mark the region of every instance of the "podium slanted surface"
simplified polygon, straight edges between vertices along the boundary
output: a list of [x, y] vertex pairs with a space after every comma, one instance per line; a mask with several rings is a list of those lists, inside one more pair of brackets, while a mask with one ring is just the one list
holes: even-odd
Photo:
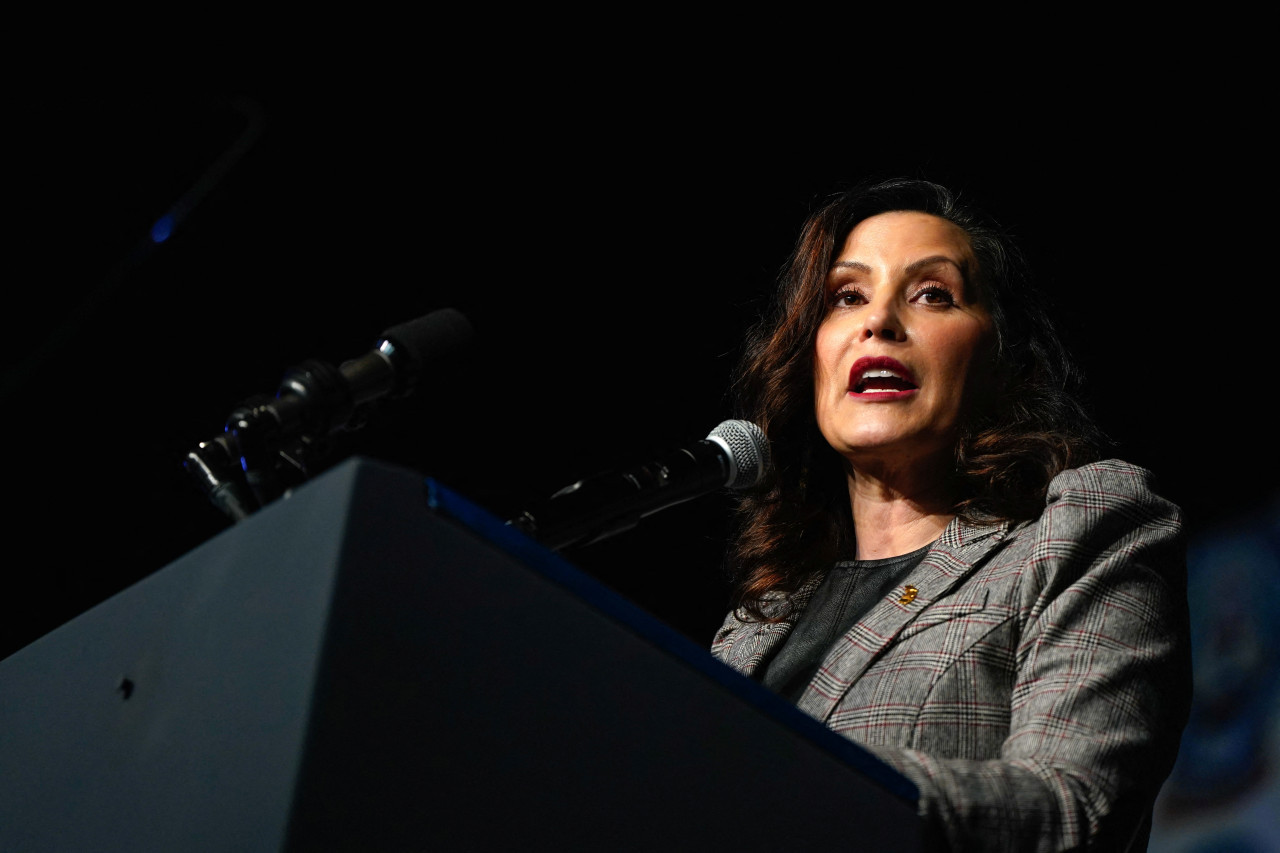
[[0, 663], [0, 849], [7, 851], [552, 850], [707, 850], [726, 844], [743, 851], [918, 850], [914, 787], [886, 765], [719, 662], [674, 630], [446, 488], [413, 472], [359, 458], [348, 460]]

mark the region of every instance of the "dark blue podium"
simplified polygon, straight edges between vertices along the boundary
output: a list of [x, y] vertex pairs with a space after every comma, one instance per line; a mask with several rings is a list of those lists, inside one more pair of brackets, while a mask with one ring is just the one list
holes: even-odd
[[0, 662], [0, 851], [21, 851], [641, 851], [918, 850], [921, 841], [912, 785], [874, 757], [810, 719], [565, 561], [428, 478], [371, 460], [351, 459]]

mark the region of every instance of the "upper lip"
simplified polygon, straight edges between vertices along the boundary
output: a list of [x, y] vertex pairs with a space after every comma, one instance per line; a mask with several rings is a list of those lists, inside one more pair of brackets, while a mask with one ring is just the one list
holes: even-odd
[[896, 359], [885, 356], [864, 356], [856, 361], [852, 366], [849, 376], [848, 388], [852, 391], [856, 389], [865, 376], [874, 371], [887, 371], [902, 380], [913, 385], [918, 385], [914, 376], [908, 368]]

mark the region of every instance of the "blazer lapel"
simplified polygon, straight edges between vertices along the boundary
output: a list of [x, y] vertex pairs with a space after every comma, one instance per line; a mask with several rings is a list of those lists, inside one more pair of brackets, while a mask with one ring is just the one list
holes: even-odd
[[723, 661], [740, 672], [750, 675], [766, 660], [774, 654], [791, 631], [796, 619], [804, 610], [822, 579], [820, 575], [809, 579], [789, 598], [790, 604], [793, 609], [789, 619], [775, 623], [765, 622], [747, 622], [739, 628], [731, 646], [723, 655]]
[[874, 606], [858, 624], [835, 643], [798, 705], [800, 709], [825, 722], [850, 688], [880, 654], [924, 611], [951, 591], [968, 575], [1006, 538], [1010, 525], [1006, 522], [988, 526], [967, 524], [955, 519], [948, 526], [921, 562], [893, 592]]

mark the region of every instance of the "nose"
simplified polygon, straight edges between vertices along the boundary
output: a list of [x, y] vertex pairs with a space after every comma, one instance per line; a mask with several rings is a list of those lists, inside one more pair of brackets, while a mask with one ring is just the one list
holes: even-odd
[[870, 309], [864, 316], [864, 326], [861, 336], [864, 341], [878, 338], [883, 340], [900, 342], [905, 339], [905, 330], [899, 318], [896, 306], [890, 302], [878, 304], [873, 304]]

